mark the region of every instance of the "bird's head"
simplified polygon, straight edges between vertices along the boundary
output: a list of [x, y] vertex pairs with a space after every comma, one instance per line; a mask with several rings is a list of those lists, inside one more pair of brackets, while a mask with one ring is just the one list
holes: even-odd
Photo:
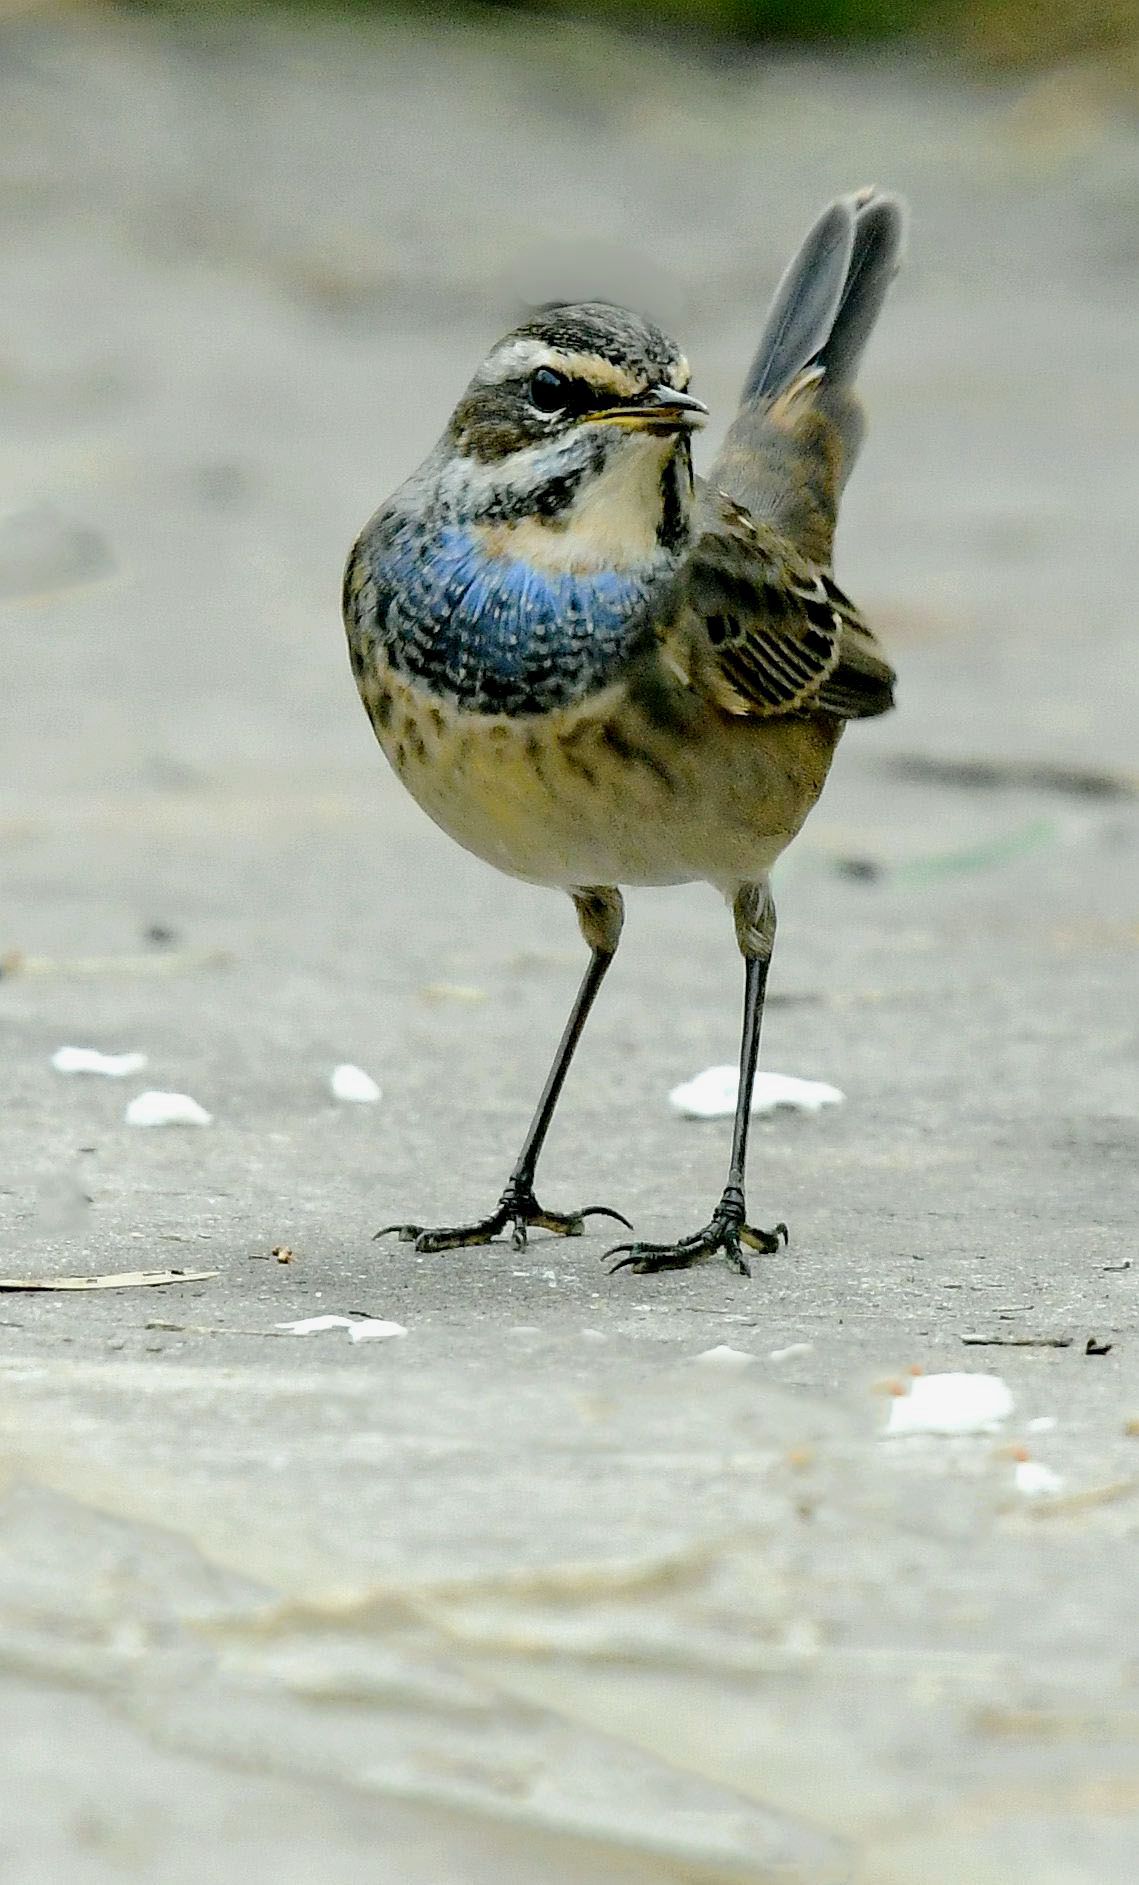
[[482, 364], [453, 414], [436, 459], [438, 499], [452, 519], [477, 528], [493, 553], [524, 559], [545, 571], [623, 568], [680, 555], [688, 542], [693, 491], [689, 433], [703, 422], [708, 409], [688, 393], [689, 365], [671, 340], [643, 318], [603, 302], [547, 308], [500, 340]]

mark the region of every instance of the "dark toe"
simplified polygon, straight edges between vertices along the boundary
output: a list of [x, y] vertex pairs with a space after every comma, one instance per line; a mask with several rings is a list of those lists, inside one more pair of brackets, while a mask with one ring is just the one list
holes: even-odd
[[789, 1241], [788, 1227], [782, 1220], [770, 1231], [763, 1230], [744, 1224], [739, 1227], [739, 1238], [750, 1248], [762, 1254], [769, 1255], [776, 1254], [782, 1245], [786, 1246]]
[[621, 1213], [610, 1207], [596, 1205], [583, 1208], [578, 1215], [580, 1221], [584, 1222], [587, 1218], [598, 1216], [609, 1218], [632, 1230], [634, 1225]]

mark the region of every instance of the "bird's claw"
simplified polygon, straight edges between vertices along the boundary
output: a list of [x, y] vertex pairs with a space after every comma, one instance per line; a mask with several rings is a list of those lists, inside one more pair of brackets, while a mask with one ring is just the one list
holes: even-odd
[[580, 1222], [592, 1216], [601, 1216], [611, 1218], [631, 1230], [633, 1229], [632, 1222], [621, 1213], [613, 1208], [597, 1205], [582, 1208], [577, 1215]]
[[718, 1254], [723, 1254], [741, 1275], [751, 1276], [751, 1267], [741, 1245], [764, 1255], [775, 1254], [788, 1240], [787, 1225], [780, 1221], [771, 1232], [748, 1225], [733, 1212], [716, 1212], [708, 1225], [693, 1235], [670, 1244], [637, 1242], [615, 1246], [606, 1252], [604, 1260], [619, 1256], [621, 1260], [611, 1266], [610, 1275], [627, 1267], [639, 1274], [650, 1274], [671, 1269], [682, 1269], [708, 1260]]
[[507, 1189], [495, 1211], [487, 1217], [467, 1225], [434, 1229], [415, 1224], [392, 1224], [376, 1232], [374, 1240], [395, 1233], [402, 1242], [412, 1243], [418, 1253], [432, 1253], [457, 1248], [490, 1243], [510, 1225], [512, 1248], [518, 1252], [526, 1247], [528, 1229], [539, 1228], [561, 1236], [580, 1236], [586, 1219], [596, 1216], [609, 1217], [632, 1230], [629, 1220], [613, 1208], [594, 1205], [575, 1212], [561, 1213], [544, 1210], [531, 1191]]

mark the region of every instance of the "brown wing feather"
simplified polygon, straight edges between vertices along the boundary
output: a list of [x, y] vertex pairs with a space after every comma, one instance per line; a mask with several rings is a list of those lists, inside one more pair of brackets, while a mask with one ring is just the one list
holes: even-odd
[[830, 712], [847, 719], [885, 712], [893, 703], [893, 672], [858, 612], [825, 570], [794, 549], [788, 541], [720, 491], [705, 487], [700, 497], [702, 529], [686, 567], [686, 607], [670, 639], [673, 662], [697, 688], [731, 714], [762, 717], [807, 711]]

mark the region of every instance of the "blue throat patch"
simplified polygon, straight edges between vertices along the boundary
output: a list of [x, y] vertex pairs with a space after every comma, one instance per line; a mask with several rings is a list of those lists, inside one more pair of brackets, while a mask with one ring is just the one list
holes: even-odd
[[358, 628], [376, 637], [394, 668], [468, 712], [525, 716], [568, 704], [613, 681], [645, 631], [652, 603], [668, 580], [659, 567], [641, 572], [545, 573], [517, 560], [489, 555], [468, 530], [455, 524], [428, 530], [418, 520], [404, 518], [362, 548], [376, 592]]

